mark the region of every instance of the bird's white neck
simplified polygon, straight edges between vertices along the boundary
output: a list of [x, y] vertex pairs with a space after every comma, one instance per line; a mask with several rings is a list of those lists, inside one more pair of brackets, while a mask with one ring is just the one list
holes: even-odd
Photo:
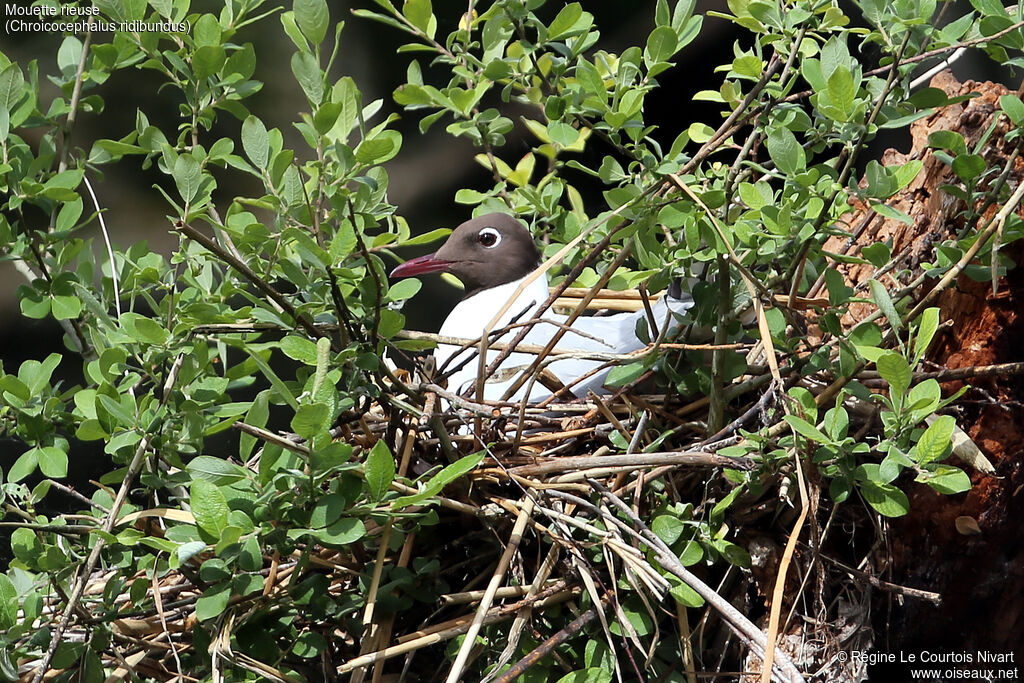
[[[512, 297], [526, 277], [518, 280], [480, 291], [458, 303], [443, 323], [440, 331], [440, 335], [475, 339], [481, 336], [485, 328]], [[493, 325], [491, 329], [499, 329], [513, 320], [527, 320], [532, 316], [535, 309], [549, 297], [547, 275], [542, 275], [525, 287], [515, 300]]]

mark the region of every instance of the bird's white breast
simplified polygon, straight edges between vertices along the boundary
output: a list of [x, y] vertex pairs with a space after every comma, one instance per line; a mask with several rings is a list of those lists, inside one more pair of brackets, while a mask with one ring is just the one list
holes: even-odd
[[[561, 349], [608, 353], [627, 353], [644, 347], [635, 332], [637, 323], [645, 314], [641, 311], [602, 317], [580, 317], [555, 345]], [[522, 283], [522, 279], [476, 293], [460, 302], [445, 320], [440, 329], [440, 335], [476, 340]], [[454, 393], [476, 395], [472, 392], [479, 369], [479, 360], [474, 350], [441, 344], [434, 352], [437, 368], [443, 371], [464, 364], [449, 376], [448, 387]], [[543, 275], [525, 288], [491, 328], [496, 331], [512, 322], [528, 322], [549, 295], [547, 279]], [[485, 383], [484, 399], [500, 400], [521, 374], [536, 358], [535, 354], [513, 353], [503, 361], [497, 370]], [[599, 361], [568, 358], [551, 363], [546, 367], [566, 386], [603, 364]], [[548, 343], [568, 318], [548, 310], [532, 325], [523, 343], [542, 346]], [[675, 319], [668, 313], [682, 313], [693, 305], [691, 300], [673, 300], [668, 302], [669, 297], [663, 297], [654, 306], [654, 313], [659, 325], [668, 324], [675, 327]], [[552, 393], [539, 383], [523, 385], [508, 398], [513, 401], [541, 401]], [[589, 390], [599, 391], [609, 370], [605, 369], [571, 389], [576, 395], [584, 397]], [[514, 328], [495, 340], [509, 343], [520, 328]], [[487, 364], [498, 356], [498, 351], [488, 351]]]

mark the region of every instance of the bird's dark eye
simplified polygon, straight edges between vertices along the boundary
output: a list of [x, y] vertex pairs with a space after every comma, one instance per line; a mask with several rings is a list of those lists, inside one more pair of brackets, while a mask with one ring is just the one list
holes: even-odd
[[494, 227], [484, 227], [478, 234], [478, 242], [486, 248], [493, 248], [499, 244], [501, 240], [501, 235]]

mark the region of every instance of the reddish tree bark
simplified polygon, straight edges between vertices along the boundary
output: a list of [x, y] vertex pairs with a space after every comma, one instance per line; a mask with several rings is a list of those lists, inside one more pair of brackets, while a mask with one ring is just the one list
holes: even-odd
[[[974, 484], [969, 492], [955, 496], [940, 495], [925, 485], [909, 483], [910, 513], [890, 523], [887, 548], [879, 550], [878, 565], [894, 583], [941, 593], [943, 600], [939, 607], [920, 600], [890, 598], [889, 609], [874, 611], [878, 651], [892, 653], [976, 653], [980, 651], [1013, 654], [1018, 664], [1024, 656], [1024, 398], [1024, 376], [1001, 376], [968, 380], [972, 388], [955, 406], [957, 421], [995, 466], [995, 475], [968, 470]], [[864, 225], [848, 253], [857, 254], [857, 247], [891, 239], [893, 255], [907, 271], [901, 282], [885, 281], [886, 286], [904, 285], [918, 273], [921, 262], [934, 262], [934, 245], [963, 231], [962, 203], [938, 189], [943, 184], [958, 184], [957, 176], [927, 148], [928, 134], [941, 130], [959, 131], [972, 151], [996, 120], [997, 124], [980, 151], [990, 168], [1004, 169], [1019, 142], [1004, 139], [1013, 128], [999, 109], [998, 98], [1008, 92], [1001, 84], [969, 82], [961, 84], [949, 72], [937, 75], [931, 84], [952, 96], [976, 93], [975, 98], [946, 107], [911, 125], [912, 147], [906, 154], [889, 149], [881, 160], [886, 167], [919, 158], [925, 166], [911, 185], [887, 203], [911, 215], [912, 225], [870, 214], [865, 206], [846, 217], [852, 229]], [[993, 295], [991, 283], [974, 281], [964, 274], [939, 299], [942, 321], [948, 321], [928, 352], [929, 361], [949, 369], [1024, 361], [1024, 269], [1016, 267], [998, 281], [998, 293]], [[872, 276], [873, 266], [842, 267], [852, 286]], [[1016, 158], [1007, 180], [1011, 193], [1024, 178], [1024, 162]], [[1018, 264], [1024, 263], [1024, 245], [1018, 240], [1000, 251]], [[874, 310], [873, 305], [861, 304], [850, 310], [853, 321]], [[847, 238], [833, 238], [825, 248], [835, 252], [850, 244]], [[964, 382], [943, 383], [944, 396], [955, 392]], [[962, 519], [959, 532], [956, 519], [967, 516], [978, 523], [974, 531]], [[999, 202], [985, 209], [986, 221], [1002, 207]], [[879, 669], [872, 680], [888, 680], [885, 669]]]

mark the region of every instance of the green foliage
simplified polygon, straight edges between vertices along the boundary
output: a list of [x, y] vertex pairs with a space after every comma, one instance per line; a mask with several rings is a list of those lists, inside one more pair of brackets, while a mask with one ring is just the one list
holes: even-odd
[[[29, 276], [16, 292], [24, 317], [59, 321], [68, 353], [0, 369], [0, 433], [24, 444], [0, 492], [22, 526], [11, 533], [11, 566], [0, 578], [0, 674], [8, 677], [11, 662], [43, 656], [60, 598], [96, 543], [107, 572], [88, 643], [63, 644], [52, 662], [85, 680], [103, 680], [102, 653], [125, 594], [138, 610], [155, 610], [148, 583], [180, 568], [197, 589], [189, 675], [210, 676], [210, 645], [233, 615], [232, 648], [301, 680], [308, 664], [337, 654], [336, 633], [361, 634], [369, 576], [337, 562], [346, 590], [328, 591], [325, 573], [307, 571], [323, 548], [367, 560], [438, 522], [436, 506], [481, 464], [485, 452], [461, 453], [418, 478], [399, 472], [405, 429], [414, 432], [427, 422], [425, 398], [393, 373], [387, 352], [422, 347], [400, 336], [406, 320], [397, 309], [420, 289], [417, 281], [387, 282], [385, 261], [398, 248], [437, 241], [445, 231], [414, 235], [389, 200], [386, 164], [403, 151], [392, 102], [367, 101], [339, 58], [343, 21], [332, 26], [326, 0], [297, 0], [284, 11], [257, 0], [230, 0], [215, 14], [176, 2], [97, 2], [105, 21], [184, 21], [190, 31], [96, 33], [88, 44], [69, 34], [53, 57], [19, 65], [0, 53], [0, 242], [5, 260], [18, 261]], [[586, 4], [494, 0], [447, 26], [428, 0], [380, 1], [352, 12], [406, 34], [407, 76], [392, 97], [426, 131], [437, 124], [473, 145], [493, 184], [484, 190], [461, 189], [453, 199], [477, 214], [501, 209], [528, 220], [550, 256], [586, 230], [592, 231], [565, 259], [573, 265], [603, 238], [609, 245], [580, 270], [576, 285], [661, 290], [674, 278], [703, 272], [690, 286], [696, 305], [682, 327], [713, 328], [716, 344], [740, 343], [747, 333], [735, 312], [769, 291], [828, 289], [816, 346], [797, 335], [789, 311], [768, 310], [764, 321], [786, 370], [797, 379], [824, 372], [851, 380], [820, 417], [816, 398], [802, 385], [790, 390], [782, 436], [767, 427], [723, 455], [755, 457], [758, 471], [728, 470], [708, 505], [677, 501], [661, 481], [650, 490], [651, 529], [686, 566], [751, 566], [728, 521], [744, 495], [759, 495], [793, 453], [807, 454], [837, 504], [859, 498], [883, 516], [906, 514], [905, 472], [943, 494], [961, 493], [971, 486], [965, 471], [947, 463], [955, 424], [936, 380], [913, 378], [940, 323], [935, 307], [911, 316], [910, 298], [887, 287], [893, 245], [879, 242], [855, 257], [825, 252], [826, 239], [846, 232], [839, 219], [858, 200], [888, 219], [911, 220], [886, 202], [917, 178], [922, 161], [887, 167], [869, 160], [863, 184], [852, 176], [860, 152], [883, 129], [900, 129], [953, 101], [934, 89], [911, 91], [914, 56], [976, 43], [997, 61], [1022, 67], [1020, 34], [1000, 3], [984, 2], [942, 27], [934, 27], [935, 2], [856, 2], [868, 25], [854, 28], [840, 3], [732, 1], [723, 17], [748, 31], [721, 72], [721, 86], [694, 97], [721, 104], [726, 123], [690, 121], [662, 130], [646, 119], [648, 98], [683, 51], [694, 48], [706, 17], [694, 14], [695, 2], [657, 0], [650, 32], [636, 45], [610, 53]], [[114, 164], [153, 172], [179, 244], [168, 259], [137, 243], [97, 261], [101, 246], [85, 232], [103, 215], [90, 190]], [[176, 124], [161, 127], [136, 105], [133, 126], [100, 140], [68, 142], [75, 116], [105, 116], [98, 85], [128, 69], [148, 75], [179, 105]], [[713, 363], [656, 352], [612, 370], [609, 383], [623, 387], [655, 368], [673, 393], [706, 393], [718, 408], [750, 389], [730, 382], [748, 372], [742, 353], [719, 350]], [[253, 103], [258, 66], [279, 56], [239, 37], [253, 22], [277, 23], [290, 42], [289, 68], [302, 99], [294, 110], [295, 148]], [[956, 179], [944, 191], [965, 202], [960, 219], [974, 226], [979, 197], [1005, 198], [1001, 172], [956, 132], [938, 131], [928, 142]], [[36, 510], [53, 485], [66, 480], [77, 455], [71, 441], [100, 443], [113, 465], [94, 494], [83, 532], [68, 514], [48, 518]], [[434, 602], [446, 588], [435, 556], [383, 568], [374, 580], [387, 610]], [[609, 632], [639, 642], [659, 628], [644, 592], [626, 581]], [[617, 660], [602, 641], [567, 644], [568, 681], [608, 681]], [[878, 314], [850, 331], [839, 323], [857, 296], [835, 267], [851, 261], [874, 268], [867, 298]], [[935, 279], [951, 271], [980, 237], [967, 229], [940, 242], [924, 273]], [[883, 432], [863, 438], [851, 433], [852, 405], [878, 405]], [[677, 604], [697, 608], [705, 599], [668, 571], [651, 570]], [[1000, 274], [998, 250], [985, 243], [966, 272], [983, 279]], [[679, 650], [659, 648], [650, 655], [651, 679], [668, 677], [678, 666]], [[283, 558], [294, 560], [295, 577], [274, 593], [264, 591], [264, 576]], [[372, 404], [387, 427], [346, 438]], [[681, 449], [678, 429], [666, 426], [644, 449]], [[1000, 110], [1015, 127], [1024, 123], [1024, 103], [1007, 94]], [[855, 376], [873, 363], [888, 392], [872, 393]], [[244, 177], [252, 193], [229, 198], [220, 188], [232, 177]], [[1001, 234], [1003, 244], [1020, 236], [1020, 221], [1011, 217]], [[624, 452], [630, 444], [618, 429], [602, 445]], [[600, 197], [584, 196], [583, 181], [601, 183]], [[57, 90], [44, 102], [41, 73]], [[609, 265], [623, 251], [630, 257], [612, 274]], [[878, 69], [864, 62], [866, 53], [882, 55]], [[480, 671], [498, 660], [488, 649]], [[80, 384], [54, 378], [81, 373]], [[239, 667], [236, 680], [256, 680]]]

